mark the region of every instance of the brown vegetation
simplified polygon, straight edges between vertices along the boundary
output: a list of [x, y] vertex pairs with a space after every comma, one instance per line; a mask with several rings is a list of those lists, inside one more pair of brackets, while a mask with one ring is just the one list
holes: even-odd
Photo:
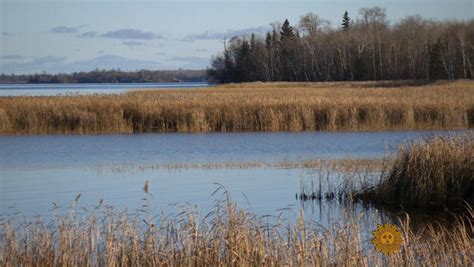
[[463, 137], [439, 137], [429, 140], [417, 140], [401, 146], [396, 156], [385, 164], [385, 170], [382, 174], [379, 183], [372, 188], [366, 188], [355, 194], [356, 198], [373, 202], [387, 206], [397, 206], [406, 209], [462, 208], [467, 204], [474, 205], [474, 137], [471, 133]]
[[117, 95], [37, 97], [8, 97], [0, 98], [0, 134], [94, 134], [117, 133], [170, 132], [208, 132], [269, 131], [329, 131], [352, 130], [399, 130], [468, 128], [474, 126], [474, 83], [470, 81], [457, 81], [455, 82], [438, 82], [430, 84], [379, 82], [337, 83], [266, 83], [232, 84], [213, 88], [190, 90], [143, 91]]
[[[54, 221], [47, 223], [40, 220], [34, 223], [13, 219], [0, 219], [0, 266], [7, 266], [171, 266], [277, 266], [281, 265], [296, 266], [308, 265], [315, 266], [339, 265], [350, 266], [406, 266], [419, 265], [420, 260], [427, 265], [468, 266], [474, 262], [474, 247], [473, 230], [474, 213], [468, 204], [463, 216], [451, 222], [449, 227], [436, 224], [411, 225], [409, 215], [398, 223], [403, 239], [401, 251], [386, 256], [376, 252], [368, 239], [362, 238], [364, 229], [360, 224], [361, 215], [349, 209], [343, 220], [327, 227], [305, 222], [303, 212], [293, 225], [280, 220], [269, 223], [267, 219], [238, 208], [227, 195], [226, 201], [216, 203], [215, 210], [203, 218], [191, 210], [184, 210], [175, 217], [151, 217], [151, 196], [148, 192], [149, 186], [147, 181], [143, 189], [147, 194], [142, 210], [132, 216], [126, 211], [122, 212], [101, 203], [93, 210], [82, 215], [76, 208], [79, 194], [67, 215], [56, 215]], [[472, 201], [474, 140], [470, 134], [463, 137], [439, 138], [414, 142], [401, 147], [396, 157], [387, 161], [387, 172], [382, 174], [381, 183], [369, 190], [369, 200], [385, 204], [400, 204], [409, 206], [425, 207], [434, 203], [438, 205], [459, 204], [460, 200]], [[336, 197], [326, 194], [322, 197], [320, 189], [318, 194], [308, 199], [331, 199]], [[308, 166], [320, 167], [319, 163], [312, 163]], [[358, 161], [349, 161], [349, 166], [355, 165]]]
[[[303, 212], [295, 224], [288, 224], [278, 221], [274, 224], [241, 209], [231, 203], [229, 196], [224, 205], [217, 204], [214, 212], [202, 219], [194, 212], [188, 210], [180, 213], [175, 217], [161, 217], [157, 219], [149, 215], [149, 197], [143, 211], [133, 217], [124, 212], [118, 212], [111, 207], [105, 208], [101, 202], [94, 212], [78, 215], [73, 207], [68, 215], [58, 216], [49, 224], [39, 221], [35, 223], [25, 223], [13, 221], [2, 221], [0, 231], [0, 266], [278, 266], [282, 265], [293, 266], [377, 266], [381, 265], [396, 266], [418, 266], [420, 261], [427, 265], [466, 266], [472, 264], [474, 257], [474, 241], [472, 237], [473, 225], [469, 223], [474, 217], [472, 212], [467, 215], [467, 220], [460, 219], [449, 228], [440, 226], [426, 225], [419, 231], [414, 232], [410, 226], [408, 215], [400, 224], [403, 241], [401, 251], [385, 256], [375, 251], [369, 240], [361, 238], [360, 216], [356, 214], [347, 214], [345, 220], [326, 228], [304, 222]], [[143, 189], [148, 192], [148, 182]]]
[[[133, 164], [125, 164], [115, 165], [107, 168], [114, 172], [119, 173], [132, 172], [136, 170], [141, 171], [166, 170], [206, 169], [210, 170], [217, 169], [237, 169], [270, 168], [293, 169], [314, 169], [326, 171], [356, 172], [362, 170], [381, 171], [384, 163], [382, 159], [356, 159], [346, 158], [344, 159], [318, 159], [314, 160], [284, 161], [273, 162], [255, 161], [244, 162], [236, 161], [213, 162], [197, 163], [168, 163], [146, 164], [135, 165]], [[108, 170], [101, 167], [96, 170], [101, 171]]]

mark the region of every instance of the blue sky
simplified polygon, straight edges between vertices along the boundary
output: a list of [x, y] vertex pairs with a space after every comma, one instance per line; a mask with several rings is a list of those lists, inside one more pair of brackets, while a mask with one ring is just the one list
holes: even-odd
[[474, 0], [468, 0], [356, 1], [352, 0], [340, 1], [215, 1], [182, 1], [104, 0], [100, 1], [80, 0], [0, 0], [1, 19], [0, 24], [0, 73], [69, 72], [91, 70], [97, 68], [105, 69], [118, 68], [125, 70], [148, 69], [205, 68], [209, 63], [211, 56], [222, 50], [221, 40], [225, 37], [248, 32], [264, 32], [271, 27], [268, 24], [286, 19], [295, 24], [301, 16], [309, 12], [313, 12], [330, 21], [334, 27], [338, 26], [342, 13], [347, 10], [352, 18], [356, 18], [358, 9], [365, 7], [380, 6], [386, 8], [389, 21], [394, 22], [405, 16], [418, 14], [424, 17], [441, 20], [448, 19], [471, 19], [474, 12]]

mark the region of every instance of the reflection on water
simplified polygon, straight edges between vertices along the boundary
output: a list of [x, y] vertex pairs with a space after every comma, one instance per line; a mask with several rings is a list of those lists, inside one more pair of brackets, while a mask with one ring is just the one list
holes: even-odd
[[[177, 212], [176, 204], [194, 205], [204, 213], [212, 209], [216, 199], [224, 199], [223, 194], [211, 196], [219, 184], [225, 187], [240, 206], [259, 215], [276, 215], [282, 211], [289, 218], [296, 218], [300, 211], [301, 203], [294, 197], [300, 190], [301, 181], [319, 181], [320, 174], [311, 169], [266, 167], [262, 168], [246, 168], [134, 169], [127, 171], [114, 171], [114, 166], [173, 163], [251, 162], [256, 161], [271, 162], [319, 159], [358, 158], [381, 158], [387, 150], [395, 148], [406, 139], [421, 136], [454, 134], [445, 132], [366, 132], [322, 133], [307, 132], [303, 133], [173, 134], [106, 135], [96, 136], [15, 136], [0, 137], [0, 214], [5, 215], [19, 211], [25, 216], [42, 215], [47, 218], [54, 203], [62, 207], [68, 206], [77, 194], [81, 193], [80, 206], [87, 208], [97, 205], [100, 199], [104, 199], [105, 203], [119, 208], [133, 210], [141, 208], [143, 195], [142, 186], [147, 179], [150, 183], [150, 191], [153, 195], [152, 205], [154, 214], [162, 211], [167, 214]], [[348, 208], [335, 200], [303, 205], [306, 217], [324, 225], [340, 220]], [[357, 213], [362, 213], [367, 219], [367, 229], [373, 229], [372, 225], [389, 219], [375, 209], [356, 205], [351, 207]], [[325, 186], [341, 186], [337, 175], [325, 181]]]
[[[80, 207], [90, 208], [96, 206], [102, 198], [105, 204], [123, 209], [127, 208], [132, 213], [142, 207], [144, 194], [142, 187], [145, 181], [149, 180], [153, 214], [163, 213], [172, 215], [178, 213], [184, 207], [197, 208], [203, 215], [214, 209], [215, 201], [227, 199], [222, 190], [213, 195], [214, 191], [221, 185], [230, 192], [233, 201], [246, 210], [261, 216], [268, 215], [275, 217], [280, 214], [292, 221], [300, 215], [300, 210], [303, 206], [306, 220], [313, 220], [324, 226], [337, 222], [347, 213], [346, 206], [336, 200], [308, 202], [303, 204], [294, 196], [300, 189], [301, 181], [318, 180], [319, 174], [311, 170], [267, 168], [237, 169], [217, 169], [213, 170], [199, 169], [136, 171], [121, 173], [108, 170], [96, 171], [70, 168], [70, 169], [46, 171], [25, 171], [20, 173], [13, 171], [3, 172], [8, 176], [15, 175], [17, 179], [9, 179], [3, 182], [3, 187], [13, 189], [2, 191], [2, 203], [9, 203], [8, 207], [2, 204], [2, 214], [11, 214], [19, 210], [22, 216], [31, 217], [35, 215], [41, 215], [47, 219], [51, 216], [50, 212], [56, 204], [66, 210], [80, 192]], [[365, 208], [358, 204], [351, 207], [355, 214], [363, 213], [367, 229], [373, 229], [377, 223], [388, 220], [374, 208]], [[44, 183], [38, 176], [47, 178], [48, 182]], [[340, 181], [331, 181], [338, 186]], [[328, 187], [325, 183], [324, 188]]]
[[414, 132], [287, 132], [265, 133], [216, 133], [194, 134], [173, 133], [161, 134], [110, 135], [8, 136], [0, 136], [0, 170], [50, 169], [69, 168], [84, 168], [128, 164], [138, 165], [176, 163], [211, 163], [234, 162], [275, 162], [323, 159], [360, 158], [381, 158], [386, 152], [395, 150], [399, 145], [408, 139], [438, 135], [460, 134], [461, 132], [424, 131]]

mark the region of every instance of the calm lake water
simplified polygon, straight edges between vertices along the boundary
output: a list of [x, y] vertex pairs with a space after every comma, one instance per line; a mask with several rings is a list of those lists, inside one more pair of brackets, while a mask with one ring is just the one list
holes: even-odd
[[[282, 208], [288, 208], [289, 217], [295, 217], [302, 205], [294, 197], [299, 190], [301, 181], [310, 181], [318, 177], [317, 172], [306, 169], [262, 168], [240, 169], [235, 168], [211, 169], [196, 168], [186, 169], [139, 169], [142, 164], [248, 162], [255, 161], [272, 162], [325, 159], [360, 158], [380, 158], [387, 152], [394, 151], [398, 145], [409, 139], [439, 135], [457, 135], [463, 132], [422, 131], [418, 132], [319, 132], [240, 133], [166, 134], [38, 136], [0, 136], [0, 215], [11, 215], [18, 211], [24, 216], [43, 215], [47, 218], [53, 202], [63, 207], [69, 205], [77, 194], [81, 194], [80, 203], [83, 207], [92, 208], [102, 197], [107, 204], [126, 209], [135, 210], [143, 204], [143, 184], [148, 179], [153, 197], [153, 210], [156, 214], [161, 211], [167, 214], [177, 212], [176, 205], [196, 205], [202, 212], [211, 210], [216, 200], [225, 198], [220, 194], [210, 196], [220, 183], [232, 194], [234, 200], [243, 207], [260, 215], [268, 214], [277, 215]], [[334, 202], [326, 202], [319, 206], [305, 206], [306, 215], [323, 224], [340, 219], [345, 210], [344, 206]], [[356, 205], [356, 210], [364, 213], [372, 224], [386, 220], [384, 214], [374, 209], [365, 209]]]
[[0, 84], [0, 97], [5, 96], [44, 96], [67, 95], [107, 94], [119, 94], [128, 91], [140, 89], [152, 89], [161, 90], [159, 89], [180, 88], [187, 89], [192, 88], [207, 87], [211, 86], [211, 84], [199, 82], [177, 82], [175, 83], [107, 83], [85, 84], [7, 84]]

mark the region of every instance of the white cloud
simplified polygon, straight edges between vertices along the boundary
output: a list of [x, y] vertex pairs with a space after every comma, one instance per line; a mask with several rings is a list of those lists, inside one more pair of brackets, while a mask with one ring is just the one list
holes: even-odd
[[52, 27], [51, 32], [59, 34], [77, 33], [79, 29], [79, 26], [75, 27], [61, 26], [57, 26], [53, 28]]
[[1, 35], [4, 37], [8, 37], [15, 36], [15, 34], [11, 32], [1, 32]]
[[271, 28], [267, 26], [259, 26], [261, 27], [248, 28], [236, 30], [228, 30], [224, 32], [207, 31], [203, 33], [185, 36], [182, 40], [183, 41], [209, 40], [217, 40], [228, 39], [237, 36], [244, 36], [249, 35], [253, 33], [258, 34], [264, 34], [268, 31], [272, 29]]
[[44, 71], [51, 73], [67, 73], [81, 71], [89, 71], [95, 69], [120, 69], [130, 71], [142, 69], [157, 69], [162, 65], [158, 62], [149, 60], [142, 60], [123, 57], [115, 55], [101, 55], [91, 59], [72, 62], [67, 62], [65, 57], [56, 57], [52, 56], [35, 58], [25, 62], [14, 62], [2, 63], [1, 68], [3, 72], [10, 73], [38, 73]]
[[143, 45], [143, 43], [142, 42], [134, 41], [124, 41], [123, 44], [130, 47], [139, 46]]
[[104, 33], [100, 35], [101, 37], [117, 39], [136, 39], [145, 40], [158, 39], [162, 39], [163, 37], [162, 35], [156, 34], [152, 32], [148, 32], [137, 29], [118, 29], [120, 30], [111, 31]]
[[87, 31], [89, 32], [85, 32], [76, 36], [79, 38], [92, 38], [97, 37], [98, 33], [97, 35], [97, 32], [93, 31]]

